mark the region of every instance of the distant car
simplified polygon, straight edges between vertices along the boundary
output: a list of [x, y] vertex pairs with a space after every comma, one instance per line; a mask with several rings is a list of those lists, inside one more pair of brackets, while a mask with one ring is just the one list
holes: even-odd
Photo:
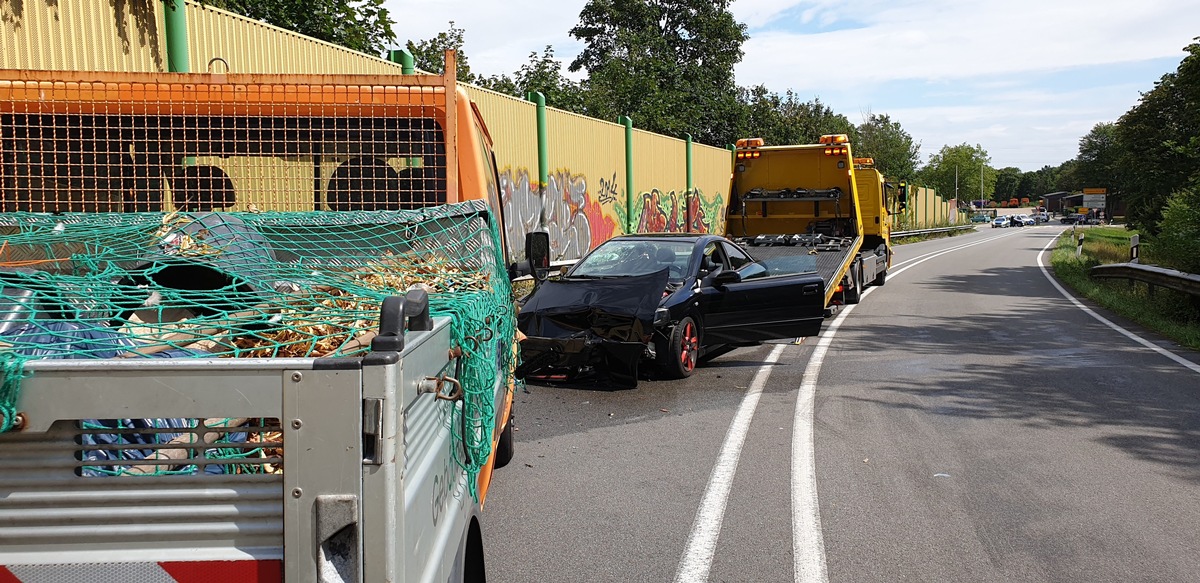
[[999, 216], [992, 220], [991, 224], [992, 228], [1005, 228], [1009, 226], [1009, 220], [1008, 216]]
[[1015, 215], [1009, 220], [1018, 226], [1032, 226], [1036, 225], [1036, 221], [1031, 217], [1027, 215], [1023, 214], [1018, 214], [1020, 215]]
[[985, 215], [979, 214], [971, 217], [970, 221], [973, 223], [985, 223], [989, 222], [989, 218]]
[[1049, 214], [1043, 210], [1042, 212], [1035, 213], [1034, 219], [1038, 222], [1049, 222], [1050, 218]]
[[1099, 222], [1094, 219], [1090, 219], [1084, 214], [1068, 214], [1070, 215], [1065, 215], [1059, 220], [1063, 224], [1096, 224]]
[[518, 314], [518, 328], [528, 337], [520, 343], [523, 363], [516, 370], [516, 377], [567, 380], [590, 373], [604, 373], [614, 386], [636, 387], [640, 362], [651, 361], [664, 378], [688, 377], [701, 360], [726, 351], [732, 346], [746, 346], [767, 340], [818, 335], [824, 318], [825, 282], [816, 271], [784, 269], [755, 260], [744, 249], [724, 237], [708, 234], [643, 234], [616, 236], [591, 251], [559, 279], [544, 282], [530, 295]]

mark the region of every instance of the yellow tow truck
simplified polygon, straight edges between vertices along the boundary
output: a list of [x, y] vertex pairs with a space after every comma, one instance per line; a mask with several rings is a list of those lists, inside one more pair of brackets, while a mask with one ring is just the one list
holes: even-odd
[[761, 138], [740, 139], [735, 146], [725, 234], [769, 266], [785, 266], [789, 270], [803, 269], [820, 273], [826, 282], [826, 315], [833, 315], [842, 304], [857, 304], [866, 285], [883, 285], [891, 262], [891, 249], [887, 197], [887, 184], [869, 159], [854, 159], [847, 135], [842, 134], [822, 135], [818, 144], [767, 146]]

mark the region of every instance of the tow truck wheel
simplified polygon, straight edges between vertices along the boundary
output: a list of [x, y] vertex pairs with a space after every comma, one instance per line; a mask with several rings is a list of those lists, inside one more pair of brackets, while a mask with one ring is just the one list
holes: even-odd
[[511, 414], [497, 444], [493, 467], [497, 469], [504, 467], [511, 461], [514, 455], [513, 430], [513, 417]]
[[878, 273], [876, 277], [873, 282], [873, 286], [881, 286], [885, 285], [886, 281], [887, 273], [886, 268]]
[[848, 274], [849, 286], [845, 287], [843, 291], [843, 295], [845, 304], [850, 305], [859, 303], [861, 297], [862, 279], [861, 266], [856, 260], [851, 266]]
[[685, 316], [674, 326], [665, 342], [661, 342], [656, 348], [659, 368], [665, 377], [675, 379], [685, 378], [691, 375], [699, 360], [701, 333], [699, 325], [690, 317]]

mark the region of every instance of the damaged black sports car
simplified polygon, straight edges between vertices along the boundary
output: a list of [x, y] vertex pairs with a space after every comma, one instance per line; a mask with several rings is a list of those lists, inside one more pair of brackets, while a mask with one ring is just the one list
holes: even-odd
[[724, 237], [708, 234], [644, 234], [617, 236], [594, 249], [558, 279], [541, 282], [518, 313], [518, 327], [527, 337], [521, 344], [523, 362], [517, 370], [518, 377], [567, 380], [589, 372], [607, 376], [611, 386], [636, 387], [641, 362], [653, 362], [662, 378], [689, 377], [698, 363], [738, 347], [756, 344], [765, 340], [817, 335], [823, 322], [825, 285], [812, 264], [811, 269], [795, 261], [773, 266], [753, 259], [745, 250]]

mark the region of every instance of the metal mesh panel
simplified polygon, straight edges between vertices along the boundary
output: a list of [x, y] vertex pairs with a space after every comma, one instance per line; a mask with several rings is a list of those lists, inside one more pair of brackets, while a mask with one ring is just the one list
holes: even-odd
[[170, 419], [121, 419], [105, 420], [93, 419], [77, 421], [76, 441], [80, 446], [76, 453], [76, 474], [83, 477], [166, 475], [274, 474], [282, 472], [283, 450], [283, 435], [277, 419], [216, 418], [203, 419], [174, 418]]
[[126, 75], [130, 82], [22, 80], [20, 72], [0, 71], [0, 192], [3, 212], [24, 211], [40, 212], [270, 210], [399, 210], [446, 203], [445, 87], [354, 85], [356, 78], [346, 78], [346, 84], [315, 85], [275, 75], [269, 83], [250, 76], [212, 84], [172, 81], [173, 75]]

